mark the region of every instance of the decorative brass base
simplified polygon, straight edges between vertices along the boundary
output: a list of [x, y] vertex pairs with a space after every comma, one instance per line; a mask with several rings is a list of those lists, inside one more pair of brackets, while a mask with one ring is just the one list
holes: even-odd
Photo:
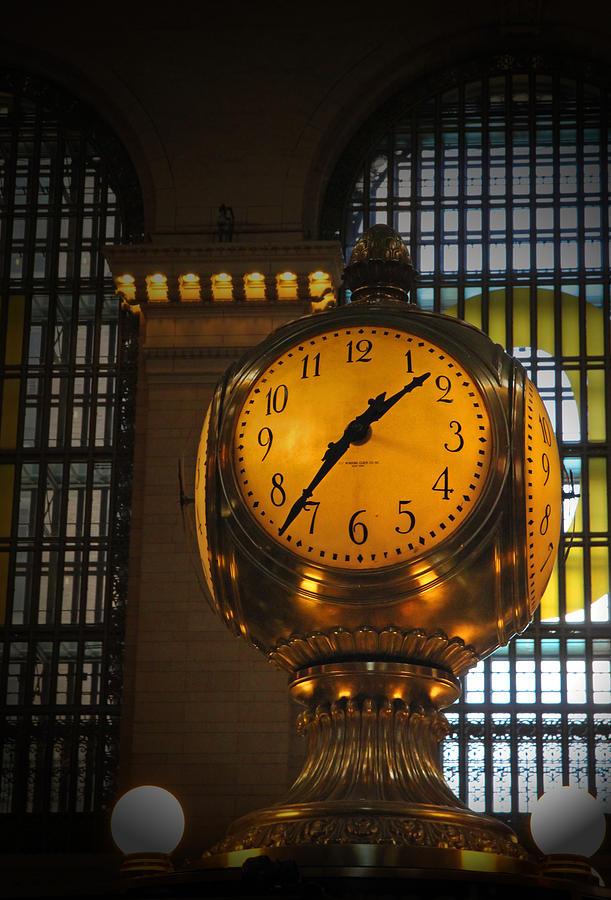
[[165, 853], [147, 853], [141, 852], [126, 855], [121, 866], [121, 874], [130, 878], [166, 874], [174, 871], [174, 867], [169, 855]]
[[582, 856], [566, 854], [550, 854], [545, 857], [540, 872], [542, 877], [568, 879], [572, 881], [600, 885], [599, 877], [592, 868], [589, 859]]
[[474, 853], [492, 853], [512, 861], [508, 868], [515, 872], [517, 861], [526, 860], [527, 855], [510, 829], [498, 820], [463, 809], [442, 808], [433, 805], [392, 802], [361, 804], [357, 810], [353, 801], [327, 802], [276, 806], [260, 810], [236, 820], [230, 828], [226, 837], [209, 852], [213, 856], [241, 851], [266, 851], [282, 848], [317, 847], [324, 851], [317, 856], [322, 859], [330, 847], [372, 845], [379, 847], [414, 851], [439, 849]]
[[429, 866], [500, 871], [530, 871], [526, 853], [511, 830], [498, 820], [472, 812], [453, 794], [443, 778], [439, 760], [439, 741], [448, 733], [447, 721], [439, 709], [455, 701], [461, 691], [457, 679], [444, 670], [400, 662], [350, 660], [314, 666], [297, 672], [289, 688], [292, 697], [306, 707], [299, 720], [299, 728], [308, 741], [303, 771], [282, 803], [248, 814], [233, 823], [224, 839], [203, 856], [205, 866], [241, 865], [245, 858], [263, 854], [277, 858], [301, 858], [327, 865], [332, 857], [342, 865], [387, 865], [382, 860], [396, 857], [396, 865], [421, 866], [427, 858]]

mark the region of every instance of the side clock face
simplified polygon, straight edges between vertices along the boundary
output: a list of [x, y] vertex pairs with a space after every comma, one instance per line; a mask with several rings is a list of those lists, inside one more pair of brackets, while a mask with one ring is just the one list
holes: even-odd
[[549, 417], [541, 398], [531, 381], [527, 378], [525, 386], [525, 475], [524, 482], [527, 531], [526, 538], [529, 608], [533, 612], [542, 596], [553, 569], [558, 550], [562, 515], [562, 492], [561, 469], [557, 444]]
[[383, 326], [355, 325], [310, 336], [282, 351], [252, 383], [238, 415], [233, 440], [233, 469], [243, 502], [254, 519], [273, 541], [310, 563], [351, 570], [377, 569], [408, 561], [432, 550], [462, 526], [479, 504], [491, 467], [494, 449], [490, 416], [483, 394], [464, 364], [438, 345], [419, 335]]

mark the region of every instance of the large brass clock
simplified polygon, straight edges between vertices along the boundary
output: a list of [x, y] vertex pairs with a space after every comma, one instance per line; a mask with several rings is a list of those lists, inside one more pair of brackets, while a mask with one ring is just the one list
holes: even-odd
[[407, 301], [412, 264], [399, 236], [384, 226], [375, 226], [358, 242], [345, 275], [353, 299], [349, 306], [303, 317], [277, 330], [227, 372], [219, 384], [205, 421], [198, 454], [195, 509], [200, 553], [211, 602], [228, 625], [291, 674], [290, 695], [306, 708], [301, 725], [309, 740], [304, 768], [284, 803], [241, 817], [216, 849], [210, 865], [242, 864], [242, 852], [302, 852], [310, 860], [313, 845], [341, 847], [344, 864], [384, 864], [385, 846], [401, 848], [401, 864], [491, 868], [511, 872], [526, 859], [513, 834], [499, 822], [469, 812], [443, 781], [437, 744], [447, 728], [439, 711], [460, 695], [459, 676], [527, 626], [551, 574], [559, 542], [561, 510], [559, 458], [549, 416], [522, 366], [479, 330], [456, 319], [419, 309]]
[[234, 474], [243, 500], [254, 521], [272, 541], [295, 553], [301, 559], [335, 568], [378, 569], [417, 557], [441, 544], [466, 523], [484, 493], [494, 453], [494, 431], [482, 389], [467, 367], [443, 346], [409, 329], [409, 322], [403, 328], [371, 324], [369, 315], [343, 326], [326, 327], [284, 348], [249, 387], [236, 421], [233, 443]]
[[295, 636], [328, 627], [355, 627], [363, 624], [362, 606], [368, 606], [368, 621], [375, 627], [394, 625], [457, 634], [480, 653], [489, 652], [527, 624], [552, 571], [560, 529], [559, 462], [551, 425], [544, 406], [521, 366], [478, 330], [462, 322], [397, 303], [376, 302], [308, 316], [278, 330], [228, 374], [217, 390], [200, 444], [196, 498], [200, 551], [213, 604], [232, 628], [268, 652]]

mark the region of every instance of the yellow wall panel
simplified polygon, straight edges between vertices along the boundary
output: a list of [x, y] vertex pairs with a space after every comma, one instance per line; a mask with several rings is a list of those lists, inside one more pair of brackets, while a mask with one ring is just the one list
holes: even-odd
[[593, 603], [609, 592], [609, 569], [608, 548], [604, 546], [593, 546], [590, 551], [591, 573], [591, 599]]
[[604, 337], [605, 327], [610, 327], [604, 323], [603, 312], [601, 308], [595, 306], [591, 303], [586, 303], [586, 351], [588, 355], [604, 355]]
[[588, 439], [591, 441], [605, 441], [606, 438], [604, 372], [603, 370], [588, 370], [587, 380], [588, 382], [588, 400], [587, 407], [588, 429]]
[[562, 309], [561, 313], [562, 329], [562, 355], [579, 356], [579, 320], [578, 299], [569, 295], [563, 295]]

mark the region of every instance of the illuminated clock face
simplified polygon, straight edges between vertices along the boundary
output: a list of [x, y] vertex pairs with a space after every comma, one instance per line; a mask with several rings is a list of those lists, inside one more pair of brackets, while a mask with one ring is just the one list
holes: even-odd
[[560, 462], [557, 444], [545, 406], [531, 381], [527, 379], [525, 387], [525, 495], [527, 534], [526, 549], [529, 605], [532, 613], [536, 607], [543, 594], [552, 571], [558, 550], [562, 515]]
[[483, 394], [463, 364], [441, 347], [420, 336], [393, 328], [356, 325], [309, 336], [281, 353], [251, 385], [238, 417], [233, 440], [234, 473], [244, 502], [254, 519], [270, 538], [310, 563], [345, 569], [376, 569], [411, 560], [428, 552], [463, 526], [478, 504], [490, 471], [494, 448], [490, 419]]

